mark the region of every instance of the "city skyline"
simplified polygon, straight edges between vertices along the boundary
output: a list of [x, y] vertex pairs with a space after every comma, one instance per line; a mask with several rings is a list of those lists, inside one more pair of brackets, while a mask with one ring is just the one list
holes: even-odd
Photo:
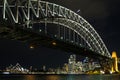
[[26, 68], [27, 67], [22, 66], [18, 63], [14, 64], [16, 65], [10, 64], [10, 65], [5, 67], [4, 69], [0, 69], [2, 71], [0, 72], [4, 72], [1, 74], [20, 74], [18, 73], [23, 74], [48, 74], [46, 73], [53, 74], [86, 74], [91, 71], [93, 71], [94, 74], [95, 70], [96, 72], [97, 70], [99, 74], [103, 74], [101, 72], [99, 73], [100, 72], [98, 71], [102, 71], [102, 69], [99, 63], [95, 60], [93, 60], [87, 57], [83, 58], [83, 60], [77, 60], [77, 56], [75, 54], [71, 54], [70, 56], [69, 54], [69, 57], [66, 61], [66, 63], [64, 63], [60, 66], [57, 66], [55, 69], [53, 65], [53, 67], [46, 67], [46, 65], [42, 65], [38, 67], [40, 68], [36, 68], [33, 66], [32, 65]]

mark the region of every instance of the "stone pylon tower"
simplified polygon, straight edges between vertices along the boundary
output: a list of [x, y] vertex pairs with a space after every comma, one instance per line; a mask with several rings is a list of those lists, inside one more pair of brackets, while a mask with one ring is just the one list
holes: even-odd
[[112, 54], [113, 63], [112, 66], [112, 72], [118, 72], [118, 61], [117, 56], [115, 51], [113, 51]]

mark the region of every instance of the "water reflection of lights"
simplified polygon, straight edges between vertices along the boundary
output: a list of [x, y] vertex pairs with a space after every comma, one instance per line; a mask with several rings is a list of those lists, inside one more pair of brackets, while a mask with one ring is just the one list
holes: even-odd
[[46, 80], [59, 80], [61, 78], [59, 76], [55, 75], [50, 75], [46, 77]]
[[75, 79], [72, 75], [68, 75], [66, 79], [67, 80], [74, 80]]
[[35, 76], [33, 75], [25, 75], [25, 80], [36, 80]]

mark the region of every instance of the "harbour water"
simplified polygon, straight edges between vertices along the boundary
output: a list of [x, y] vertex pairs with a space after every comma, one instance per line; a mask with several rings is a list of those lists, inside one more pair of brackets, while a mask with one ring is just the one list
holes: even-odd
[[111, 75], [107, 74], [105, 75], [0, 75], [0, 80], [120, 80], [120, 75], [115, 74]]

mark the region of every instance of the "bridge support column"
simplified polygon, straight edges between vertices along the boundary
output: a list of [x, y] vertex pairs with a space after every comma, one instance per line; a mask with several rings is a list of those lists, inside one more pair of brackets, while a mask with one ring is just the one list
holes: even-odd
[[116, 52], [112, 52], [112, 61], [113, 59], [111, 71], [114, 73], [115, 72], [119, 72], [118, 69], [118, 61], [117, 57]]

